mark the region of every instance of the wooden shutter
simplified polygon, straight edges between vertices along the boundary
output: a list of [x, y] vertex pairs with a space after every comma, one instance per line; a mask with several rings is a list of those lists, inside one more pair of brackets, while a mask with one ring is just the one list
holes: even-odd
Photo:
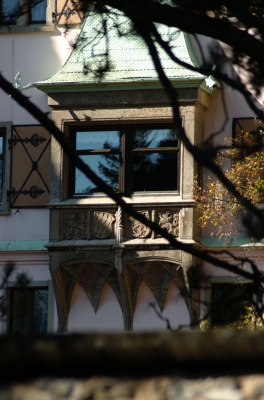
[[9, 149], [11, 152], [11, 178], [10, 189], [7, 193], [11, 208], [24, 208], [43, 207], [50, 201], [50, 133], [45, 128], [39, 125], [32, 125], [28, 126], [13, 126], [11, 139], [9, 139]]
[[77, 0], [57, 0], [56, 3], [56, 20], [58, 25], [74, 24], [78, 24], [82, 23], [83, 17], [83, 13], [81, 10], [81, 5], [82, 7], [81, 1]]

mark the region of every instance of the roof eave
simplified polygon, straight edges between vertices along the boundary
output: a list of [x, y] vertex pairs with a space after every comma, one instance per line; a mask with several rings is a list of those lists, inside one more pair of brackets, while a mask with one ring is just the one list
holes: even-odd
[[[91, 81], [69, 82], [54, 82], [56, 83], [40, 82], [34, 83], [33, 86], [42, 91], [46, 93], [79, 92], [100, 91], [128, 90], [134, 90], [157, 89], [161, 89], [162, 85], [159, 80], [147, 79], [135, 79], [131, 80], [127, 80], [111, 81], [105, 82]], [[199, 78], [169, 79], [175, 88], [191, 88], [200, 87], [204, 81], [204, 77]]]

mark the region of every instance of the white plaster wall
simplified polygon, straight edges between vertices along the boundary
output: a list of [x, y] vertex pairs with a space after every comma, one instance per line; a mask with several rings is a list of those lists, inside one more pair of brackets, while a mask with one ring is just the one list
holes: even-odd
[[[48, 78], [58, 70], [63, 64], [67, 58], [71, 50], [69, 42], [59, 30], [52, 34], [48, 33], [41, 33], [35, 34], [31, 33], [23, 34], [4, 34], [0, 35], [0, 46], [1, 50], [0, 69], [4, 77], [14, 84], [15, 75], [19, 71], [21, 74], [21, 84], [24, 85]], [[0, 121], [12, 121], [13, 124], [31, 124], [38, 123], [28, 113], [14, 102], [14, 101], [1, 91], [0, 94]], [[45, 94], [36, 89], [28, 89], [25, 93], [37, 105], [45, 112], [49, 111]]]
[[[166, 323], [158, 316], [150, 305], [150, 303], [155, 303], [157, 310], [159, 310], [156, 300], [148, 285], [143, 281], [140, 286], [137, 301], [133, 324], [133, 329], [136, 331], [143, 330], [141, 331], [156, 330], [163, 330], [167, 328]], [[175, 282], [171, 282], [166, 298], [164, 308], [162, 313], [162, 317], [168, 319], [173, 329], [177, 329], [180, 325], [188, 327], [190, 323], [189, 315], [186, 304], [180, 293], [180, 292]]]
[[2, 252], [0, 260], [0, 276], [3, 277], [3, 269], [7, 261], [8, 262], [14, 262], [16, 267], [15, 271], [10, 277], [9, 281], [15, 281], [17, 273], [26, 273], [29, 279], [33, 281], [40, 280], [47, 280], [51, 279], [49, 268], [49, 257], [47, 252], [13, 252], [12, 254], [8, 252]]
[[49, 210], [45, 209], [21, 209], [16, 213], [16, 209], [10, 209], [10, 215], [0, 215], [0, 240], [48, 240], [49, 236]]
[[[1, 51], [0, 66], [0, 70], [5, 78], [14, 83], [15, 74], [19, 71], [21, 74], [21, 84], [24, 85], [48, 78], [58, 70], [64, 63], [71, 51], [70, 37], [66, 38], [58, 29], [53, 33], [40, 33], [0, 34], [0, 47]], [[10, 210], [10, 215], [0, 215], [0, 240], [41, 240], [48, 239], [49, 235], [49, 210], [20, 209], [18, 213], [14, 214], [16, 210]], [[32, 124], [40, 124], [29, 113], [22, 108], [10, 97], [0, 90], [0, 121], [10, 121], [13, 125]], [[38, 90], [33, 88], [23, 92], [27, 96], [29, 96], [32, 102], [45, 112], [49, 111], [47, 104], [47, 95]], [[77, 34], [73, 31], [75, 38]]]
[[[232, 137], [232, 119], [235, 118], [252, 117], [256, 117], [246, 102], [243, 96], [238, 92], [234, 90], [229, 87], [224, 86], [224, 87], [211, 95], [212, 100], [210, 105], [205, 114], [205, 124], [204, 126], [205, 140], [209, 138], [211, 134], [219, 132], [214, 139], [215, 143], [222, 143], [224, 138]], [[225, 109], [223, 108], [225, 103]]]
[[95, 313], [90, 301], [87, 296], [83, 288], [77, 282], [73, 293], [68, 321], [68, 333], [77, 332], [102, 331], [118, 331], [123, 330], [123, 318], [121, 309], [113, 290], [107, 282], [102, 291], [96, 313]]

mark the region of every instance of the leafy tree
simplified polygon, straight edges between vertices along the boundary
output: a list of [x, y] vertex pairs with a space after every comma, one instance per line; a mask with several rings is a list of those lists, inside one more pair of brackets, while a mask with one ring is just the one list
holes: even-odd
[[[251, 132], [241, 132], [239, 136], [234, 139], [225, 139], [227, 149], [218, 154], [216, 162], [224, 169], [225, 174], [242, 196], [248, 199], [259, 209], [261, 209], [264, 201], [264, 165], [263, 128], [257, 125], [261, 121], [256, 121], [256, 129]], [[247, 218], [246, 210], [243, 204], [236, 199], [219, 180], [213, 180], [208, 177], [208, 181], [205, 189], [200, 186], [197, 179], [195, 181], [195, 192], [196, 206], [200, 213], [199, 221], [202, 228], [213, 228], [212, 235], [219, 237], [235, 234], [240, 235], [242, 227], [241, 223], [250, 228]], [[258, 239], [262, 239], [262, 234], [254, 230], [252, 237]]]

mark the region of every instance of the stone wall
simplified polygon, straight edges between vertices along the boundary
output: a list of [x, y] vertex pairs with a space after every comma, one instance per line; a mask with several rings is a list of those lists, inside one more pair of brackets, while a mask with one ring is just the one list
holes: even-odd
[[195, 332], [186, 333], [128, 334], [58, 336], [36, 339], [0, 338], [0, 400], [92, 400], [125, 399], [147, 400], [264, 400], [264, 335], [259, 332], [242, 332], [220, 331], [215, 334]]

